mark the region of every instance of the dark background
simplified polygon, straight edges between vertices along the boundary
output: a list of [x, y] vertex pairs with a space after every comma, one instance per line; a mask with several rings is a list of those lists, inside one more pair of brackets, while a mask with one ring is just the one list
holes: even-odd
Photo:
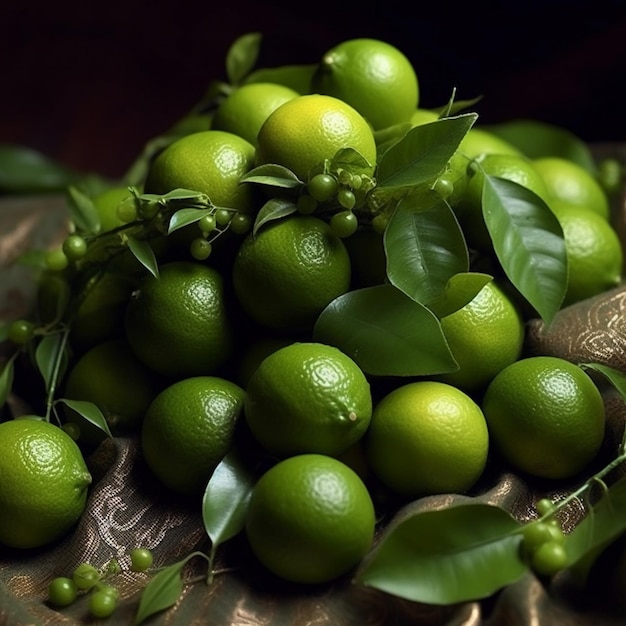
[[111, 176], [121, 175], [147, 140], [167, 128], [199, 101], [211, 79], [225, 79], [224, 59], [229, 46], [240, 35], [254, 31], [264, 35], [259, 66], [315, 63], [328, 47], [352, 37], [376, 37], [398, 46], [414, 64], [420, 81], [421, 107], [436, 107], [446, 103], [454, 87], [460, 100], [484, 96], [474, 108], [480, 115], [479, 123], [493, 123], [517, 117], [529, 117], [566, 127], [587, 142], [626, 141], [623, 88], [626, 64], [626, 4], [623, 0], [590, 2], [467, 2], [462, 5], [445, 2], [401, 2], [319, 3], [281, 0], [269, 3], [242, 0], [151, 3], [116, 0], [106, 2], [20, 2], [9, 0], [0, 9], [0, 141], [30, 146], [72, 167]]

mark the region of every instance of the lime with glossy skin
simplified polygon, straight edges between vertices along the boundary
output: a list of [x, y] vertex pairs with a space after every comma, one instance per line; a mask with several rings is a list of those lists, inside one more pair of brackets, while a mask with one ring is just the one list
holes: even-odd
[[253, 489], [245, 519], [246, 535], [254, 553], [261, 563], [272, 572], [285, 580], [307, 584], [319, 584], [334, 580], [347, 573], [358, 564], [372, 545], [375, 523], [373, 502], [365, 485], [355, 472], [339, 460], [320, 454], [305, 454], [288, 458], [276, 464], [263, 474]]
[[18, 419], [0, 423], [0, 544], [10, 547], [24, 549], [42, 547], [62, 538], [76, 525], [87, 504], [88, 489], [92, 480], [81, 451], [74, 440], [59, 427], [40, 419]]

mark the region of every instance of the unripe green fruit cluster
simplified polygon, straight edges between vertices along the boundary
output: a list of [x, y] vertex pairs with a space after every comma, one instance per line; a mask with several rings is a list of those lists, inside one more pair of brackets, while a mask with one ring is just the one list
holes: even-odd
[[[106, 618], [113, 614], [118, 605], [119, 597], [119, 592], [116, 587], [105, 582], [123, 571], [115, 558], [110, 560], [102, 570], [87, 562], [81, 563], [75, 567], [70, 576], [60, 576], [53, 579], [48, 586], [48, 600], [51, 605], [60, 608], [69, 606], [82, 594], [89, 594], [88, 606], [90, 614], [96, 618]], [[153, 558], [151, 551], [145, 548], [134, 548], [130, 554], [130, 571], [137, 572], [146, 572], [152, 566]]]

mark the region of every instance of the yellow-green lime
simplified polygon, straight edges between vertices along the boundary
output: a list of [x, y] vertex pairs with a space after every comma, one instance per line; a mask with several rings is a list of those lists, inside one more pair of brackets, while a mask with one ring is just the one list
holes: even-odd
[[453, 355], [459, 366], [455, 371], [439, 375], [438, 379], [470, 392], [475, 392], [483, 389], [501, 369], [518, 359], [522, 351], [525, 334], [524, 320], [517, 306], [499, 284], [492, 281], [485, 285], [471, 301], [460, 309], [442, 318], [441, 327]]
[[568, 263], [568, 281], [564, 304], [567, 305], [599, 294], [618, 285], [621, 279], [623, 268], [623, 249], [617, 232], [609, 222], [599, 214], [580, 205], [567, 204], [562, 202], [554, 202], [552, 208], [563, 230]]
[[607, 219], [609, 215], [609, 204], [608, 197], [598, 180], [587, 170], [577, 163], [563, 157], [542, 157], [533, 160], [534, 167], [542, 177], [549, 194], [548, 205], [552, 199], [579, 205]]
[[256, 146], [258, 133], [262, 125], [267, 118], [277, 107], [301, 94], [294, 90], [278, 83], [247, 83], [236, 88], [220, 103], [213, 117], [212, 124], [213, 129], [231, 132], [245, 139], [252, 145]]
[[317, 454], [303, 454], [280, 461], [263, 474], [253, 489], [246, 514], [245, 524], [246, 536], [254, 553], [263, 566], [282, 579], [305, 584], [318, 584], [332, 581], [349, 572], [360, 562], [372, 545], [375, 526], [375, 511], [370, 495], [364, 483], [354, 471], [337, 459]]
[[368, 381], [363, 372], [351, 358], [335, 347], [315, 342], [295, 342], [273, 352], [263, 360], [251, 376], [246, 389], [245, 418], [252, 434], [268, 452], [282, 457], [305, 453], [319, 453], [334, 456], [342, 453], [362, 437], [370, 422], [372, 410], [372, 398]]
[[590, 377], [577, 365], [559, 357], [547, 356], [535, 356], [521, 359], [503, 369], [493, 380], [487, 389], [482, 402], [482, 407], [494, 446], [514, 468], [532, 476], [549, 479], [564, 479], [573, 477], [583, 470], [594, 460], [602, 445], [605, 429], [605, 409], [602, 395]]
[[364, 440], [366, 456], [373, 474], [393, 492], [404, 498], [415, 498], [433, 494], [466, 492], [476, 484], [485, 469], [489, 448], [489, 436], [484, 416], [480, 408], [472, 398], [460, 389], [442, 382], [424, 380], [404, 384], [388, 393], [375, 405], [370, 425]]
[[158, 479], [173, 492], [184, 495], [197, 496], [202, 494], [217, 465], [230, 450], [234, 442], [236, 429], [242, 411], [245, 394], [243, 389], [229, 380], [212, 376], [198, 376], [180, 380], [163, 389], [152, 401], [144, 417], [141, 433], [141, 444], [143, 455], [147, 464]]
[[0, 423], [0, 544], [9, 547], [23, 549], [43, 547], [64, 537], [76, 524], [84, 511], [92, 478], [79, 447], [69, 435], [59, 427], [44, 420], [30, 419], [15, 419]]
[[123, 203], [132, 202], [133, 197], [128, 187], [123, 186], [117, 187], [117, 186], [106, 189], [95, 196], [92, 200], [97, 212], [100, 222], [100, 231], [105, 232], [124, 225], [124, 221], [118, 216], [118, 209]]
[[369, 175], [373, 174], [376, 163], [376, 145], [372, 130], [361, 114], [344, 101], [327, 95], [310, 94], [296, 97], [281, 105], [269, 116], [260, 129], [257, 139], [258, 145], [256, 159], [258, 164], [272, 163], [282, 165], [295, 173], [301, 181], [307, 182], [311, 171], [333, 157], [341, 149], [350, 148], [359, 153], [369, 165]]
[[338, 98], [352, 106], [366, 118], [375, 130], [381, 129], [409, 121], [419, 102], [419, 84], [417, 75], [411, 62], [398, 48], [386, 42], [370, 38], [357, 38], [341, 42], [324, 53], [312, 80], [312, 91]]
[[251, 143], [233, 133], [216, 130], [208, 130], [188, 134], [172, 142], [156, 156], [150, 166], [145, 180], [144, 191], [151, 194], [165, 194], [177, 188], [188, 189], [206, 194], [215, 206], [251, 213], [255, 207], [253, 191], [249, 185], [240, 184], [240, 178], [254, 166], [255, 148]]

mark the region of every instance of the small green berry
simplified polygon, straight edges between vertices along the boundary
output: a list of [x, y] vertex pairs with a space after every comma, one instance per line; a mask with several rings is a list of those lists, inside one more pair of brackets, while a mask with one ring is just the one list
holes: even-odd
[[19, 319], [21, 320], [16, 320], [11, 323], [8, 330], [8, 339], [18, 345], [23, 345], [29, 341], [32, 337], [34, 332], [35, 326], [33, 323], [27, 320]]
[[78, 588], [73, 580], [67, 577], [57, 577], [50, 582], [48, 589], [48, 599], [51, 604], [57, 607], [65, 607], [70, 605], [76, 600], [78, 593]]
[[152, 552], [148, 549], [144, 548], [135, 548], [130, 552], [131, 564], [131, 570], [137, 572], [143, 572], [147, 570], [152, 566], [153, 560]]
[[69, 261], [78, 260], [84, 257], [87, 251], [87, 243], [83, 237], [79, 235], [74, 234], [67, 236], [62, 245], [62, 250]]
[[206, 215], [200, 219], [197, 223], [199, 227], [203, 234], [207, 235], [214, 231], [216, 227], [216, 219], [214, 214]]
[[215, 213], [215, 217], [217, 224], [221, 226], [225, 226], [229, 224], [233, 215], [233, 212], [227, 209], [218, 209]]
[[341, 188], [338, 192], [337, 197], [339, 204], [346, 209], [351, 210], [355, 206], [356, 202], [356, 198], [354, 193], [352, 190], [345, 188]]
[[105, 618], [110, 616], [116, 610], [118, 603], [118, 599], [114, 594], [101, 590], [97, 590], [89, 595], [89, 610], [92, 616], [99, 618]]
[[90, 589], [98, 583], [100, 579], [100, 573], [94, 566], [88, 563], [82, 563], [73, 570], [72, 579], [78, 588], [78, 589], [85, 590]]
[[319, 202], [326, 202], [332, 199], [336, 196], [338, 189], [338, 183], [337, 179], [329, 174], [318, 174], [310, 180], [307, 186], [308, 192], [313, 199]]
[[230, 228], [232, 232], [238, 235], [245, 235], [251, 230], [252, 226], [252, 219], [250, 215], [243, 213], [237, 212], [232, 218], [230, 222]]
[[567, 562], [567, 554], [564, 546], [561, 542], [553, 541], [548, 541], [537, 548], [531, 557], [531, 567], [537, 574], [548, 576], [553, 576], [564, 568]]
[[191, 242], [190, 247], [190, 253], [194, 259], [201, 261], [205, 260], [211, 255], [212, 249], [212, 244], [208, 241], [202, 238], [196, 238]]
[[335, 235], [341, 238], [345, 238], [354, 234], [358, 227], [358, 220], [355, 214], [349, 210], [341, 211], [333, 215], [330, 221], [330, 228]]

